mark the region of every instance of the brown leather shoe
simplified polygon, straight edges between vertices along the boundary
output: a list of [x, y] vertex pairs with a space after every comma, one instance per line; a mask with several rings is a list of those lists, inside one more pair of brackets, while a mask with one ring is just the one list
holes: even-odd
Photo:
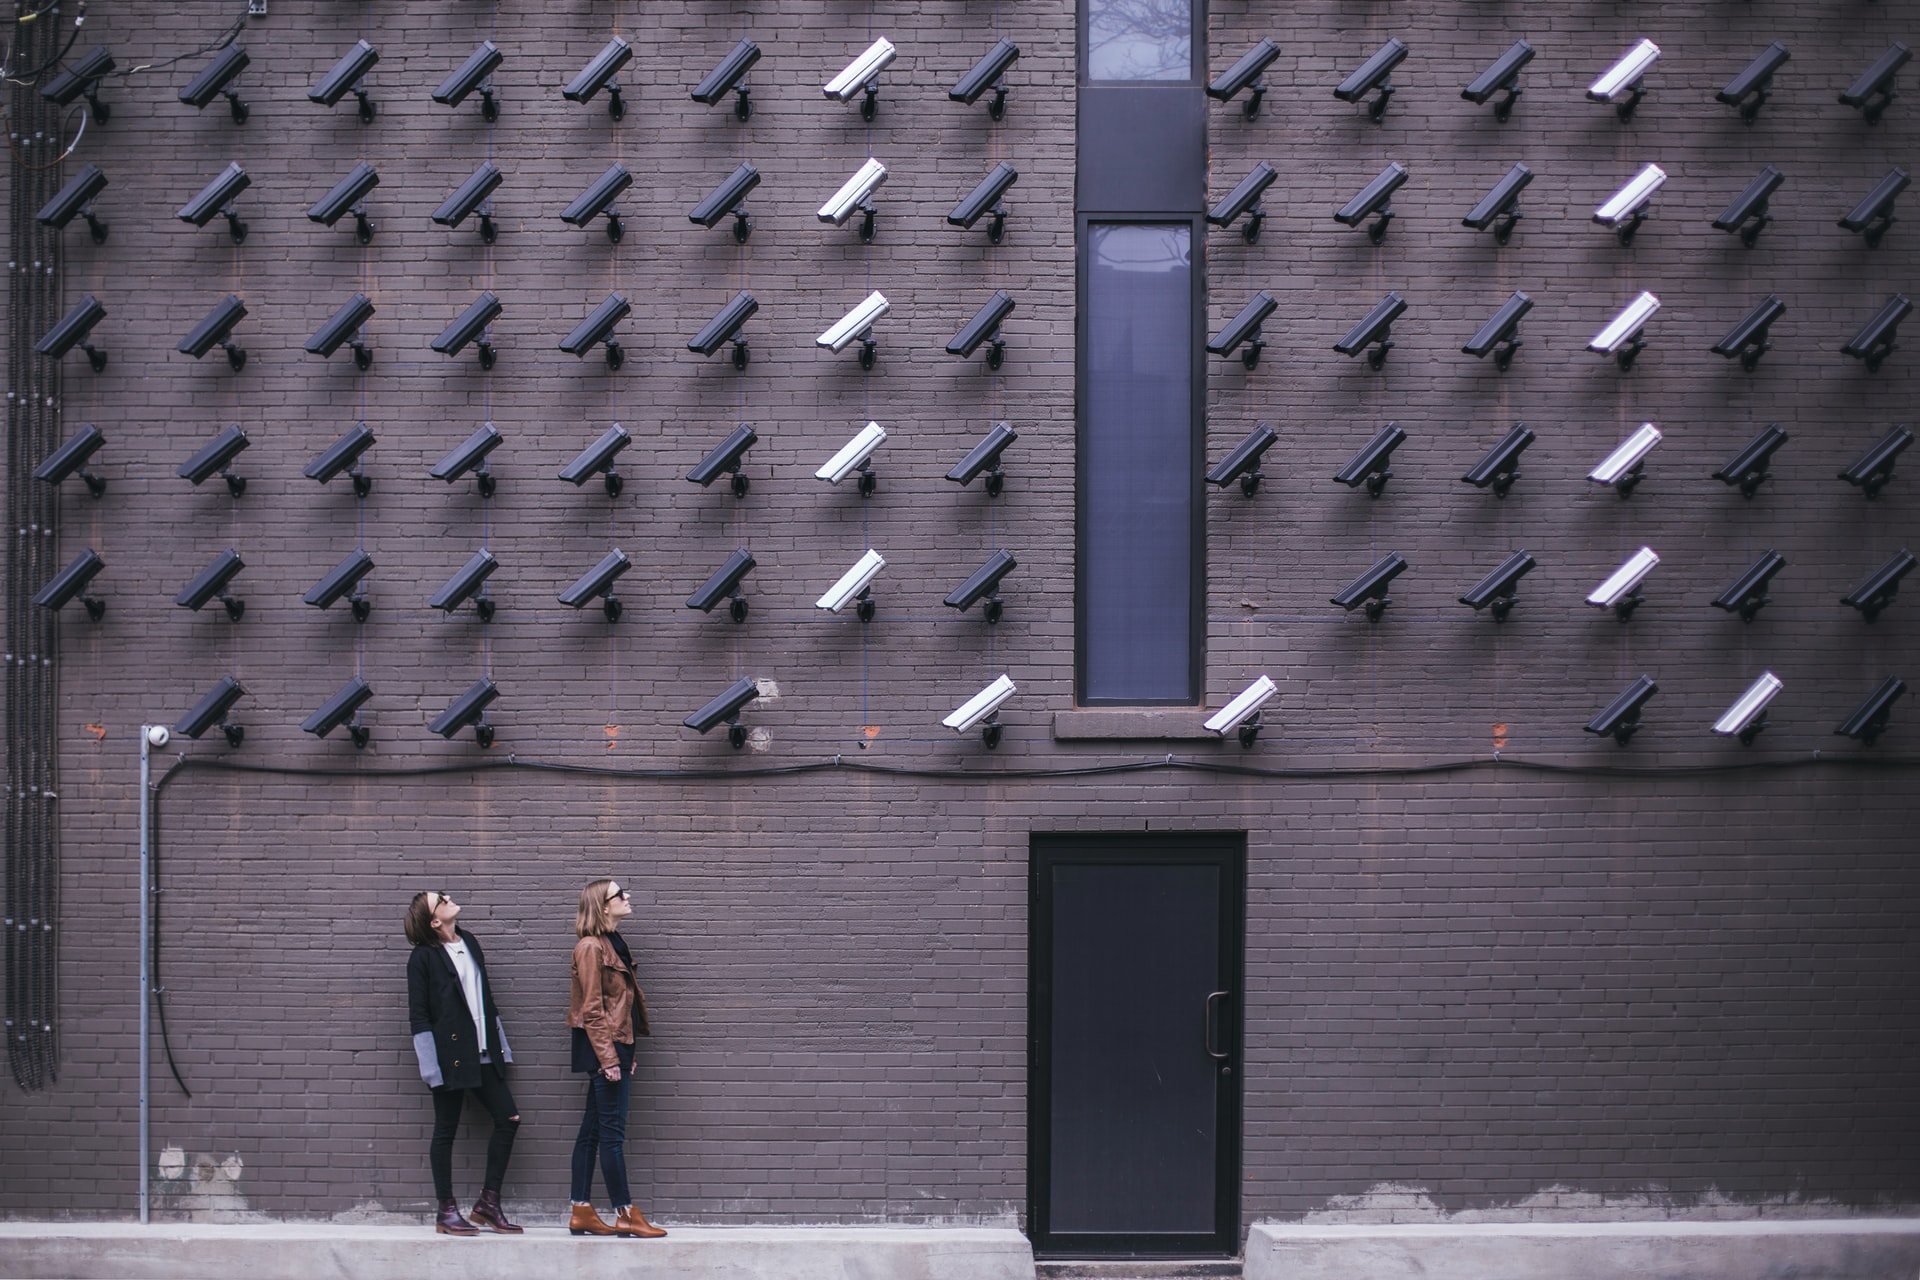
[[462, 1216], [458, 1207], [457, 1201], [449, 1199], [440, 1202], [435, 1228], [437, 1233], [459, 1236], [477, 1236], [480, 1231]]
[[573, 1236], [610, 1236], [615, 1234], [615, 1228], [601, 1219], [592, 1205], [575, 1203], [571, 1207], [568, 1229]]
[[635, 1206], [627, 1206], [618, 1211], [613, 1229], [615, 1234], [622, 1237], [650, 1239], [663, 1237], [669, 1234], [664, 1230], [652, 1225]]
[[484, 1189], [470, 1213], [471, 1221], [485, 1227], [496, 1233], [507, 1234], [522, 1234], [524, 1228], [508, 1220], [496, 1191]]

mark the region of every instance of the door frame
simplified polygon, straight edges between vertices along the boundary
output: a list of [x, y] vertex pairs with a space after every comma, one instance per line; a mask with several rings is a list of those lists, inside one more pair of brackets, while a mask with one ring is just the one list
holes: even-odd
[[[1088, 832], [1030, 832], [1029, 841], [1028, 1070], [1028, 1175], [1027, 1232], [1037, 1258], [1109, 1258], [1134, 1256], [1235, 1257], [1240, 1249], [1244, 1077], [1246, 862], [1247, 836], [1244, 831]], [[1051, 1158], [1051, 1046], [1046, 1027], [1052, 999], [1052, 937], [1050, 869], [1060, 862], [1164, 864], [1186, 860], [1204, 861], [1220, 867], [1222, 901], [1219, 967], [1234, 998], [1224, 1002], [1231, 1011], [1215, 1043], [1227, 1053], [1231, 1071], [1220, 1074], [1216, 1098], [1215, 1221], [1213, 1233], [1201, 1235], [1075, 1233], [1069, 1240], [1054, 1236], [1050, 1229], [1048, 1175]]]

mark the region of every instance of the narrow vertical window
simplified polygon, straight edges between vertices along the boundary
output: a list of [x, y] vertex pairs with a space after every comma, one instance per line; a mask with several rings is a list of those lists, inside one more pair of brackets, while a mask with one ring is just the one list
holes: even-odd
[[1085, 78], [1094, 81], [1180, 81], [1193, 79], [1192, 58], [1193, 0], [1087, 0]]

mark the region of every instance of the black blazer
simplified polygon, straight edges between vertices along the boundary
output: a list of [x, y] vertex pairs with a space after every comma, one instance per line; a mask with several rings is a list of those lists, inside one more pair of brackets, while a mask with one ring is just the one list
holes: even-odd
[[[454, 965], [438, 942], [414, 947], [408, 959], [409, 1022], [422, 1077], [430, 1086], [466, 1089], [481, 1086], [479, 1038]], [[512, 1062], [487, 974], [483, 951], [473, 935], [456, 927], [456, 934], [466, 945], [480, 973], [483, 1006], [488, 1025], [487, 1052], [494, 1062]]]

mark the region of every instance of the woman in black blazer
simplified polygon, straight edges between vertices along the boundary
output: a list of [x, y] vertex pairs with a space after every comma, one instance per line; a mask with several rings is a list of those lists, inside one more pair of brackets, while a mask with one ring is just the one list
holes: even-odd
[[456, 924], [460, 909], [445, 892], [429, 891], [414, 895], [404, 919], [404, 933], [413, 946], [407, 966], [410, 1028], [422, 1078], [432, 1089], [436, 1121], [428, 1154], [438, 1202], [437, 1233], [476, 1236], [479, 1229], [462, 1216], [452, 1190], [451, 1155], [454, 1138], [467, 1095], [472, 1092], [493, 1118], [483, 1190], [472, 1210], [472, 1219], [497, 1233], [518, 1234], [524, 1229], [508, 1220], [498, 1198], [521, 1118], [500, 1066], [512, 1061], [477, 939]]

